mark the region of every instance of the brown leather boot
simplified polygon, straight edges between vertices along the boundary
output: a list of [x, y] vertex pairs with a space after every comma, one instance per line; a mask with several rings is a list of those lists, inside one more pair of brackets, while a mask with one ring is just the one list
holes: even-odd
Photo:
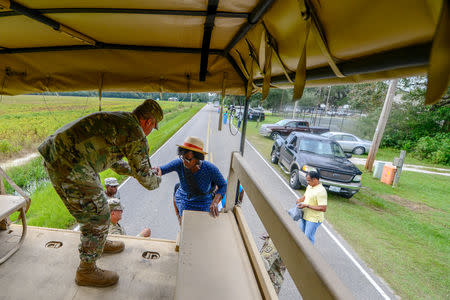
[[117, 283], [119, 279], [119, 275], [115, 272], [101, 269], [96, 266], [95, 262], [88, 263], [81, 261], [76, 273], [75, 281], [78, 285], [83, 286], [105, 287], [113, 285]]
[[123, 251], [125, 246], [124, 242], [120, 241], [114, 241], [106, 240], [103, 251], [105, 253], [118, 253]]

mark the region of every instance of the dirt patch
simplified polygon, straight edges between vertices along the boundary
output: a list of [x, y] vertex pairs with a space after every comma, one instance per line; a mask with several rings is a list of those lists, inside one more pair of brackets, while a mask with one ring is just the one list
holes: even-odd
[[380, 195], [380, 197], [386, 200], [400, 205], [409, 209], [413, 211], [426, 211], [435, 210], [434, 208], [430, 207], [423, 203], [419, 203], [411, 201], [407, 199], [400, 197], [396, 195]]
[[366, 203], [359, 201], [355, 199], [352, 198], [348, 201], [352, 204], [365, 207], [370, 209], [376, 212], [380, 213], [384, 213], [385, 211], [382, 209], [373, 205], [370, 205]]

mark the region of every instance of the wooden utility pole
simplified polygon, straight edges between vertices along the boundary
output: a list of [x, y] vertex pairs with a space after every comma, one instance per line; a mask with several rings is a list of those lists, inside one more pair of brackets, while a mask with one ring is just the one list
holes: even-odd
[[292, 118], [295, 119], [295, 113], [297, 108], [298, 102], [298, 100], [296, 101], [295, 102], [293, 111]]
[[394, 158], [394, 165], [397, 167], [393, 183], [393, 187], [397, 187], [400, 177], [406, 154], [406, 152], [405, 150], [401, 150], [400, 157], [398, 158]]
[[372, 171], [374, 161], [382, 138], [389, 115], [391, 110], [396, 88], [397, 87], [398, 79], [393, 79], [390, 84], [388, 90], [380, 117], [374, 135], [372, 142], [372, 146], [371, 146], [365, 166], [366, 170]]
[[329, 99], [331, 91], [331, 86], [329, 86], [328, 97], [327, 95], [326, 104], [325, 112], [326, 112], [328, 111]]

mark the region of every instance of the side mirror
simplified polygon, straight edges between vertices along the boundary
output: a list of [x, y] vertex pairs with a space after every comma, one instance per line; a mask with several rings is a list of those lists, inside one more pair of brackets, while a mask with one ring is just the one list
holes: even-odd
[[352, 154], [348, 153], [345, 154], [346, 158], [351, 158], [352, 156]]

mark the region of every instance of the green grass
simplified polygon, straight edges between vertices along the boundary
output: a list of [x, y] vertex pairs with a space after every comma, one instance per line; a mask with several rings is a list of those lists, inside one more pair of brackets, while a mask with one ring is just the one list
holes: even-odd
[[[27, 153], [36, 151], [35, 148], [46, 137], [65, 124], [87, 114], [98, 111], [98, 99], [93, 97], [88, 98], [82, 97], [75, 97], [63, 96], [65, 97], [32, 95], [22, 96], [4, 96], [1, 104], [0, 117], [0, 161], [4, 161], [12, 157], [22, 156]], [[137, 106], [142, 103], [143, 99], [104, 98], [102, 101], [102, 111], [131, 111]], [[183, 110], [185, 103], [181, 108], [179, 102], [174, 102], [160, 101], [159, 103], [166, 115]]]
[[[450, 177], [403, 171], [398, 188], [393, 188], [372, 177], [370, 173], [364, 171], [362, 184], [364, 188], [351, 199], [346, 199], [330, 192], [326, 218], [354, 249], [362, 259], [394, 289], [401, 297], [409, 299], [447, 299], [450, 292], [450, 242], [449, 218], [450, 204], [448, 194]], [[255, 122], [248, 122], [247, 138], [269, 162], [273, 141], [259, 135]], [[278, 166], [272, 165], [285, 179], [289, 178]], [[265, 122], [273, 123], [269, 116]], [[390, 153], [386, 151], [380, 154]]]
[[449, 206], [447, 194], [449, 181], [448, 177], [428, 175], [410, 172], [404, 172], [399, 187], [395, 189], [373, 178], [370, 173], [364, 172], [362, 185], [366, 188], [357, 193], [351, 200], [344, 199], [336, 195], [329, 194], [329, 207], [326, 214], [328, 220], [334, 227], [352, 246], [363, 260], [378, 274], [387, 281], [390, 285], [400, 296], [410, 299], [443, 299], [448, 297], [450, 283], [449, 276], [450, 233], [449, 228]]
[[[405, 163], [408, 164], [424, 166], [432, 168], [444, 168], [449, 169], [450, 172], [449, 166], [441, 164], [435, 164], [431, 162], [426, 160], [422, 160], [418, 159], [413, 156], [413, 153], [409, 153], [407, 152], [405, 159]], [[393, 161], [394, 157], [400, 157], [400, 151], [399, 149], [389, 148], [379, 148], [377, 152], [376, 159], [376, 160], [387, 161]], [[354, 155], [354, 157], [363, 158], [367, 159], [368, 155], [369, 154], [365, 154], [363, 155]]]
[[[38, 183], [36, 190], [30, 196], [32, 200], [32, 204], [27, 214], [27, 221], [29, 225], [35, 226], [57, 228], [69, 228], [75, 223], [75, 219], [72, 217], [55, 191], [51, 183], [47, 181]], [[197, 113], [203, 106], [203, 104], [191, 104], [177, 103], [168, 114], [165, 110], [165, 117], [163, 121], [159, 123], [159, 131], [154, 130], [147, 138], [149, 142], [150, 150], [150, 156], [174, 134], [174, 133]], [[39, 157], [24, 165], [8, 169], [7, 173], [16, 183], [22, 187], [26, 187], [27, 183], [49, 179], [42, 164], [42, 158]], [[116, 177], [120, 183], [125, 180], [127, 176], [120, 175], [109, 169], [100, 173], [100, 177], [103, 184], [105, 178], [110, 177]], [[13, 193], [12, 189], [6, 182], [5, 186], [7, 189], [8, 193]], [[14, 220], [17, 218], [17, 214], [13, 214], [10, 219]]]

